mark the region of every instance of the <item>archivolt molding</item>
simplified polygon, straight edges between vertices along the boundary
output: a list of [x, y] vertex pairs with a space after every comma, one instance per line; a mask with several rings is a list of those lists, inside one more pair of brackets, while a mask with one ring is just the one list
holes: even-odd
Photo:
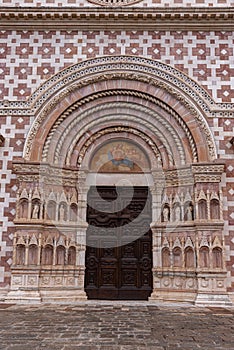
[[[76, 137], [72, 142], [68, 153], [66, 159], [66, 165], [69, 166], [71, 156], [74, 148], [78, 142], [85, 132], [87, 132], [90, 128], [94, 128], [95, 126], [99, 126], [100, 122], [100, 118], [98, 121], [94, 121], [90, 123], [78, 133], [77, 133]], [[163, 144], [166, 150], [169, 161], [170, 166], [174, 165], [173, 159], [173, 155], [171, 147], [165, 138], [164, 140], [161, 134], [156, 128], [152, 128], [149, 124], [145, 122], [141, 122], [141, 125], [147, 126], [148, 130], [151, 130], [160, 140]], [[58, 144], [56, 149], [56, 153], [54, 160], [55, 164], [59, 164], [59, 158], [61, 154], [61, 148], [64, 143], [65, 138], [69, 135], [69, 131], [67, 129], [67, 135], [63, 135]], [[118, 121], [122, 121], [122, 124], [126, 122], [134, 122], [136, 123], [140, 121], [133, 116], [127, 115], [129, 116], [123, 115], [118, 115]], [[112, 123], [116, 115], [110, 115], [101, 119], [101, 124], [105, 126], [105, 123]], [[99, 131], [99, 132], [93, 135], [94, 139], [102, 136], [103, 131]], [[179, 153], [182, 159], [184, 159], [183, 149], [181, 147]], [[73, 129], [77, 123], [77, 121], [73, 121], [75, 122], [70, 125], [69, 129]], [[81, 164], [82, 156], [79, 156], [78, 164]], [[99, 110], [96, 108], [94, 108], [94, 112]], [[151, 143], [150, 139], [148, 137], [148, 143]], [[59, 148], [60, 154], [57, 150]]]
[[[77, 102], [71, 106], [58, 118], [50, 131], [46, 140], [44, 148], [42, 157], [43, 161], [46, 161], [51, 141], [54, 134], [61, 123], [73, 112], [83, 105], [91, 101], [105, 97], [122, 95], [129, 96], [133, 96], [152, 102], [157, 105], [168, 113], [173, 117], [182, 128], [188, 140], [191, 150], [193, 162], [197, 162], [198, 160], [197, 152], [195, 143], [190, 131], [186, 124], [183, 120], [172, 108], [156, 98], [146, 94], [134, 91], [124, 90], [111, 90], [97, 93], [83, 99]], [[147, 114], [151, 114], [155, 118], [160, 119], [160, 122], [167, 127], [168, 123], [164, 119], [159, 117], [159, 115], [152, 111], [148, 109], [144, 108], [144, 110]], [[140, 109], [143, 111], [143, 109], [138, 105], [133, 106], [131, 103], [131, 108]], [[126, 107], [129, 108], [129, 104], [126, 104]], [[108, 103], [108, 107], [110, 106]], [[104, 108], [103, 106], [100, 108]]]
[[[112, 72], [119, 73], [128, 72], [139, 76], [141, 72], [148, 74], [150, 80], [157, 77], [177, 88], [182, 92], [189, 96], [204, 111], [209, 113], [218, 110], [234, 110], [234, 103], [222, 103], [216, 104], [207, 92], [197, 83], [182, 72], [173, 67], [152, 59], [136, 56], [123, 56], [107, 56], [86, 60], [65, 69], [61, 71], [49, 79], [38, 88], [30, 97], [27, 101], [0, 101], [0, 108], [6, 108], [19, 109], [26, 108], [31, 109], [20, 112], [22, 115], [24, 111], [27, 114], [35, 113], [57, 92], [65, 88], [69, 90], [68, 86], [73, 83], [78, 82], [82, 85], [87, 85], [95, 79], [94, 74], [100, 74], [100, 77], [95, 77], [99, 80], [104, 75]], [[86, 76], [90, 78], [84, 80]], [[104, 79], [108, 78], [106, 75]], [[13, 111], [8, 111], [14, 113]]]
[[[66, 139], [74, 128], [76, 128], [80, 121], [87, 118], [91, 115], [95, 115], [102, 110], [103, 114], [103, 117], [88, 123], [85, 127], [82, 127], [82, 130], [76, 134], [76, 136], [70, 144], [70, 149], [67, 155], [66, 162], [68, 166], [69, 164], [71, 155], [74, 148], [80, 138], [89, 130], [100, 124], [109, 123], [113, 122], [116, 118], [123, 123], [127, 121], [128, 122], [130, 121], [140, 123], [140, 125], [145, 127], [158, 137], [161, 142], [166, 148], [170, 163], [170, 166], [174, 164], [173, 160], [173, 156], [172, 149], [168, 142], [159, 130], [154, 125], [143, 118], [140, 120], [133, 115], [125, 114], [119, 112], [116, 116], [115, 112], [111, 115], [105, 116], [105, 110], [116, 109], [114, 110], [127, 109], [139, 111], [145, 115], [149, 115], [156, 119], [170, 132], [175, 143], [177, 149], [180, 156], [180, 161], [182, 165], [185, 164], [185, 156], [183, 146], [181, 140], [167, 121], [158, 115], [153, 111], [147, 108], [137, 105], [127, 103], [123, 102], [117, 102], [98, 106], [90, 109], [82, 114], [77, 118], [72, 121], [66, 128], [56, 146], [54, 158], [54, 163], [58, 165], [60, 157], [62, 153], [61, 151]], [[47, 157], [49, 146], [47, 146], [47, 151], [43, 160], [48, 161]]]
[[[97, 139], [101, 138], [105, 135], [115, 134], [115, 133], [119, 135], [122, 133], [126, 132], [133, 135], [137, 136], [142, 140], [149, 146], [153, 153], [159, 165], [160, 164], [162, 160], [160, 154], [156, 144], [144, 133], [134, 128], [121, 126], [122, 127], [111, 127], [103, 129], [99, 131], [93, 135], [91, 135], [82, 147], [80, 152], [79, 153], [78, 160], [77, 162], [78, 168], [81, 168], [83, 164], [82, 164], [87, 152], [89, 148]], [[151, 162], [152, 164], [152, 159]]]
[[[81, 82], [84, 77], [89, 77], [99, 73], [100, 74], [115, 72], [127, 72], [139, 75], [139, 73], [148, 73], [149, 79], [160, 78], [174, 86], [177, 86], [181, 92], [183, 91], [193, 99], [204, 111], [208, 111], [215, 103], [206, 91], [193, 80], [180, 71], [172, 67], [161, 62], [146, 58], [137, 56], [104, 56], [80, 62], [61, 71], [41, 85], [31, 96], [27, 102], [27, 106], [32, 108], [35, 111], [48, 101], [53, 94], [75, 82]], [[17, 102], [12, 104], [16, 108]], [[86, 81], [84, 85], [88, 85]]]
[[[172, 135], [180, 155], [182, 165], [185, 164], [185, 157], [182, 144], [178, 136], [171, 127], [166, 120], [162, 118], [153, 111], [147, 108], [137, 105], [129, 105], [129, 103], [119, 102], [102, 105], [92, 108], [82, 114], [77, 118], [71, 122], [62, 135], [57, 145], [54, 160], [57, 164], [61, 153], [61, 149], [64, 142], [73, 128], [76, 128], [77, 124], [83, 119], [87, 118], [91, 115], [95, 115], [102, 110], [104, 114], [107, 108], [126, 109], [134, 110], [142, 112], [145, 115], [150, 115], [161, 123], [170, 133]], [[67, 156], [67, 161], [69, 161], [70, 157], [72, 151], [79, 139], [86, 131], [91, 129], [100, 123], [107, 122], [112, 122], [116, 116], [106, 116], [101, 119], [95, 120], [93, 122], [89, 122], [87, 126], [80, 131], [75, 139], [71, 142], [70, 151]], [[168, 156], [172, 166], [173, 162], [173, 158], [171, 148], [165, 139], [155, 126], [145, 120], [141, 119], [140, 122], [141, 127], [145, 127], [153, 132], [161, 141], [165, 146], [167, 150]], [[139, 119], [136, 119], [136, 117], [129, 115], [122, 116], [118, 115], [118, 119], [124, 121], [131, 121], [139, 123]], [[197, 158], [196, 152], [194, 158], [195, 162]], [[44, 157], [43, 160], [47, 161], [47, 154], [45, 159]], [[194, 146], [193, 150], [196, 150], [195, 144]], [[49, 146], [47, 146], [47, 153], [49, 149]]]
[[186, 107], [198, 122], [201, 128], [206, 136], [211, 159], [216, 157], [215, 145], [208, 125], [203, 115], [208, 115], [216, 105], [208, 94], [194, 81], [181, 72], [172, 67], [156, 61], [140, 57], [116, 56], [107, 56], [81, 62], [62, 71], [50, 79], [35, 92], [27, 102], [31, 109], [37, 116], [35, 121], [30, 131], [24, 154], [27, 160], [30, 152], [28, 145], [32, 140], [42, 122], [53, 108], [67, 96], [76, 90], [85, 86], [106, 80], [126, 79], [143, 82], [159, 88], [163, 89], [172, 95]]

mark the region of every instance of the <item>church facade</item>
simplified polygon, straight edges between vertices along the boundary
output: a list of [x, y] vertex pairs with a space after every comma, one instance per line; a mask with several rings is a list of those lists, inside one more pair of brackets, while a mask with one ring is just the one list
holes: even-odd
[[200, 305], [231, 305], [234, 300], [234, 85], [233, 77], [234, 61], [234, 5], [232, 1], [187, 0], [183, 1], [153, 0], [40, 0], [5, 0], [0, 12], [0, 122], [1, 126], [0, 151], [1, 174], [0, 241], [0, 299], [9, 303], [73, 302], [87, 299], [173, 301], [185, 301]]

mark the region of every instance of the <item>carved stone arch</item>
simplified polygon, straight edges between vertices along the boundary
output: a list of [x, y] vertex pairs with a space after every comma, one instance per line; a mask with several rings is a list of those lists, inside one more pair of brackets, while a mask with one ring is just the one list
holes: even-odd
[[212, 249], [212, 260], [213, 268], [223, 268], [223, 252], [221, 247], [220, 247], [217, 246]]
[[76, 265], [76, 247], [74, 246], [70, 246], [68, 250], [68, 259], [67, 264], [70, 265]]
[[23, 198], [19, 200], [19, 217], [25, 219], [29, 218], [28, 217], [28, 199], [24, 198]]
[[[91, 135], [96, 131], [103, 128], [106, 123], [114, 125], [124, 124], [131, 125], [137, 124], [138, 129], [145, 130], [153, 135], [157, 136], [157, 138], [166, 148], [171, 165], [174, 159], [177, 165], [186, 163], [197, 162], [198, 158], [195, 142], [191, 133], [186, 125], [181, 118], [171, 109], [165, 110], [157, 106], [157, 98], [154, 104], [142, 99], [129, 100], [128, 91], [126, 93], [128, 100], [123, 102], [114, 100], [111, 102], [102, 98], [100, 102], [97, 98], [94, 105], [93, 96], [91, 105], [87, 102], [85, 110], [79, 109], [68, 108], [71, 112], [67, 111], [58, 119], [49, 133], [44, 143], [42, 158], [43, 161], [53, 161], [61, 164], [60, 158], [61, 154], [66, 154], [66, 138], [72, 139], [67, 158], [65, 163], [68, 165], [72, 150], [75, 145], [85, 132], [92, 130]], [[48, 154], [51, 143], [56, 144], [55, 153]], [[118, 122], [113, 123], [117, 118]], [[175, 160], [180, 157], [180, 161]], [[112, 99], [116, 96], [113, 94]], [[181, 141], [183, 138], [183, 146]], [[147, 108], [145, 105], [147, 102]]]
[[203, 198], [198, 201], [198, 218], [201, 220], [207, 220], [208, 216], [207, 209], [207, 201]]
[[[171, 67], [155, 61], [139, 57], [116, 56], [99, 58], [82, 62], [66, 69], [44, 83], [28, 102], [35, 119], [27, 138], [24, 151], [24, 160], [16, 171], [20, 181], [27, 187], [42, 187], [42, 197], [38, 220], [28, 222], [23, 218], [25, 230], [30, 231], [33, 222], [33, 229], [42, 231], [38, 252], [33, 253], [41, 257], [40, 265], [49, 265], [44, 268], [38, 267], [38, 275], [42, 281], [41, 290], [46, 289], [48, 277], [46, 270], [51, 269], [50, 288], [56, 280], [59, 288], [65, 288], [65, 295], [73, 282], [73, 298], [76, 292], [82, 300], [86, 298], [84, 287], [86, 230], [88, 225], [86, 213], [88, 188], [94, 184], [85, 180], [92, 174], [90, 164], [96, 151], [109, 141], [118, 140], [131, 142], [142, 148], [149, 160], [149, 172], [150, 181], [146, 183], [139, 181], [140, 174], [133, 186], [146, 187], [150, 195], [150, 228], [153, 240], [149, 245], [153, 252], [153, 260], [152, 279], [155, 287], [151, 297], [156, 299], [164, 291], [166, 275], [171, 277], [170, 298], [178, 286], [189, 286], [187, 268], [191, 273], [192, 285], [196, 286], [203, 276], [197, 276], [195, 253], [198, 261], [198, 268], [209, 273], [208, 278], [212, 278], [212, 249], [199, 247], [199, 237], [205, 232], [209, 237], [213, 236], [215, 229], [221, 237], [221, 220], [212, 220], [218, 227], [210, 226], [210, 197], [208, 189], [210, 183], [217, 194], [223, 166], [213, 161], [216, 157], [214, 142], [206, 119], [212, 110], [213, 102], [210, 98], [198, 85], [183, 74]], [[199, 191], [206, 191], [205, 200], [206, 208], [200, 213], [200, 201], [205, 198], [196, 196]], [[191, 234], [193, 242], [197, 242], [195, 247], [184, 245], [187, 233]], [[58, 285], [62, 282], [59, 272], [65, 263], [64, 278], [67, 286]], [[109, 187], [118, 186], [115, 176], [108, 183]], [[61, 232], [64, 237], [64, 244], [57, 242], [56, 238]], [[163, 248], [163, 241], [166, 234], [168, 238], [168, 246]], [[67, 201], [59, 200], [61, 193], [66, 193]], [[191, 299], [196, 296], [197, 290], [193, 289]], [[20, 231], [23, 223], [16, 220]], [[175, 193], [181, 198], [173, 202]], [[219, 256], [216, 264], [214, 268], [220, 267]], [[192, 210], [184, 216], [187, 206]], [[109, 174], [105, 173], [102, 179], [107, 180]], [[186, 188], [192, 196], [185, 196]], [[117, 175], [121, 178], [123, 173], [122, 169]], [[129, 178], [137, 179], [129, 172]], [[44, 241], [47, 233], [50, 241]], [[179, 208], [179, 214], [175, 215], [176, 208]], [[106, 182], [102, 181], [101, 186], [106, 186]], [[164, 192], [168, 200], [163, 200]], [[30, 205], [34, 205], [30, 198]]]
[[[207, 93], [194, 82], [182, 73], [171, 67], [155, 61], [139, 57], [115, 56], [117, 57], [105, 57], [86, 61], [68, 68], [59, 73], [44, 84], [31, 97], [29, 101], [34, 111], [36, 119], [30, 131], [25, 145], [24, 154], [25, 159], [29, 160], [34, 153], [34, 149], [33, 145], [35, 138], [38, 142], [36, 147], [40, 155], [44, 146], [44, 140], [41, 139], [40, 129], [46, 121], [48, 129], [53, 128], [59, 117], [71, 106], [75, 103], [82, 100], [91, 98], [94, 92], [99, 93], [109, 91], [115, 91], [120, 85], [122, 90], [132, 90], [136, 92], [142, 91], [147, 93], [151, 97], [156, 96], [161, 101], [167, 101], [167, 105], [180, 115], [190, 131], [196, 143], [201, 148], [198, 149], [199, 161], [210, 161], [217, 157], [212, 136], [205, 117], [210, 111], [211, 107], [214, 103]], [[136, 91], [136, 82], [138, 82], [137, 87]], [[56, 104], [56, 110], [53, 108]], [[203, 143], [202, 147], [199, 145]]]
[[181, 267], [183, 265], [182, 256], [182, 250], [179, 246], [175, 246], [173, 249], [172, 253], [173, 255], [173, 266], [176, 267]]
[[56, 265], [65, 265], [65, 260], [66, 250], [64, 246], [63, 245], [59, 245], [58, 247], [57, 245], [56, 252]]
[[[44, 144], [42, 160], [46, 160], [50, 142], [52, 141], [53, 135], [60, 125], [64, 127], [65, 118], [67, 119], [79, 109], [79, 124], [81, 124], [81, 116], [90, 118], [92, 114], [96, 115], [102, 113], [103, 108], [106, 114], [119, 114], [120, 104], [121, 103], [124, 109], [124, 114], [126, 118], [126, 108], [128, 112], [127, 115], [134, 116], [139, 118], [138, 123], [145, 124], [149, 115], [151, 118], [151, 125], [148, 120], [148, 128], [150, 131], [152, 125], [159, 122], [168, 129], [170, 124], [170, 130], [172, 130], [173, 140], [175, 135], [178, 134], [179, 138], [183, 138], [183, 144], [188, 143], [188, 149], [190, 149], [189, 154], [191, 151], [193, 162], [196, 162], [198, 157], [196, 148], [195, 141], [186, 124], [178, 113], [177, 113], [170, 107], [155, 97], [132, 90], [119, 90], [117, 89], [93, 94], [87, 99], [85, 98], [81, 101], [79, 101], [68, 108], [58, 119], [50, 131]], [[76, 125], [76, 121], [73, 116], [72, 128]], [[177, 137], [177, 146], [180, 147], [180, 143]], [[128, 99], [123, 102], [118, 100], [123, 100], [124, 98]], [[112, 109], [116, 106], [117, 112]], [[63, 144], [63, 140], [61, 140], [59, 144]], [[86, 106], [85, 111], [83, 104]], [[109, 98], [111, 97], [111, 104]], [[80, 108], [82, 103], [82, 109]], [[147, 103], [147, 109], [145, 106]], [[57, 149], [57, 155], [59, 152]]]
[[209, 268], [210, 264], [210, 260], [209, 247], [207, 246], [201, 246], [199, 250], [199, 267], [202, 268]]
[[16, 251], [16, 264], [19, 265], [24, 265], [25, 263], [25, 245], [21, 244], [17, 244]]
[[186, 247], [184, 252], [185, 256], [185, 267], [188, 268], [194, 268], [195, 266], [195, 255], [194, 250], [191, 246], [187, 246], [189, 247]]
[[211, 219], [218, 220], [220, 219], [220, 206], [219, 199], [216, 198], [212, 198], [210, 202], [210, 209]]
[[[85, 86], [92, 81], [100, 80], [100, 76], [97, 74], [101, 73], [102, 79], [107, 80], [108, 73], [112, 73], [112, 78], [118, 78], [121, 71], [126, 71], [125, 75], [135, 80], [138, 72], [143, 72], [150, 77], [147, 80], [153, 84], [153, 78], [160, 78], [171, 83], [171, 86], [177, 87], [186, 94], [191, 94], [193, 98], [202, 109], [209, 111], [214, 104], [214, 102], [208, 93], [198, 84], [182, 72], [171, 66], [161, 62], [138, 56], [109, 56], [105, 57], [100, 57], [86, 60], [64, 69], [49, 79], [36, 90], [31, 96], [27, 102], [27, 104], [35, 111], [43, 107], [46, 101], [50, 100], [54, 93], [60, 88], [62, 96], [66, 96], [75, 82], [79, 86]], [[93, 75], [96, 79], [89, 78]], [[87, 75], [88, 81], [84, 80]], [[142, 81], [145, 81], [142, 76]]]
[[42, 265], [52, 265], [53, 263], [53, 246], [49, 244], [48, 244], [44, 245], [44, 246], [42, 250]]
[[133, 144], [137, 144], [141, 148], [145, 155], [149, 164], [148, 169], [142, 169], [149, 172], [152, 168], [153, 169], [161, 168], [161, 158], [160, 153], [156, 144], [154, 144], [153, 140], [143, 132], [133, 128], [121, 126], [122, 127], [114, 126], [113, 127], [102, 129], [98, 133], [93, 135], [84, 142], [79, 149], [80, 157], [76, 159], [76, 164], [79, 168], [82, 164], [83, 169], [84, 168], [90, 169], [92, 159], [94, 155], [98, 150], [102, 146], [112, 140], [113, 141], [118, 140], [118, 139], [131, 141]]
[[194, 220], [194, 206], [192, 201], [188, 200], [184, 202], [184, 220], [186, 221], [190, 221]]
[[49, 199], [46, 205], [46, 219], [48, 220], [52, 220], [50, 221], [56, 220], [56, 210], [57, 206], [56, 202], [50, 199]]
[[29, 265], [37, 265], [38, 263], [38, 246], [35, 244], [30, 244], [29, 247], [28, 264]]
[[[136, 129], [135, 136], [137, 133], [145, 134], [145, 138], [150, 136], [153, 142], [160, 148], [161, 156], [165, 168], [167, 168], [175, 163], [178, 167], [181, 164], [189, 164], [194, 161], [197, 162], [197, 155], [195, 143], [186, 127], [182, 130], [180, 125], [175, 130], [175, 126], [170, 124], [164, 117], [160, 116], [150, 109], [136, 104], [124, 102], [114, 102], [98, 106], [88, 109], [83, 113], [79, 110], [75, 112], [59, 126], [56, 124], [51, 130], [45, 142], [42, 155], [42, 160], [57, 164], [69, 166], [77, 165], [71, 160], [73, 151], [77, 146], [76, 153], [80, 152], [80, 144], [84, 143], [84, 137], [88, 140], [88, 136], [92, 141], [98, 138], [102, 134], [106, 124], [115, 127], [124, 126], [132, 129]], [[182, 143], [181, 138], [184, 134], [185, 136]], [[126, 114], [126, 109], [129, 110]]]
[[168, 247], [164, 247], [162, 250], [162, 267], [166, 267], [167, 268], [171, 266], [171, 260], [170, 262], [171, 256], [171, 255], [170, 251]]

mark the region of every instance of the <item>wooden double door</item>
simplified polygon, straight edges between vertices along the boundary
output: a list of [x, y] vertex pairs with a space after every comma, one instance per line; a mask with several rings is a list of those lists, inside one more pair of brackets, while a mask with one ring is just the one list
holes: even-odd
[[91, 187], [88, 193], [87, 220], [89, 225], [87, 231], [86, 263], [85, 282], [85, 289], [89, 299], [138, 300], [147, 300], [152, 291], [152, 234], [150, 229], [151, 217], [151, 195], [147, 187], [136, 187], [132, 188], [124, 187]]

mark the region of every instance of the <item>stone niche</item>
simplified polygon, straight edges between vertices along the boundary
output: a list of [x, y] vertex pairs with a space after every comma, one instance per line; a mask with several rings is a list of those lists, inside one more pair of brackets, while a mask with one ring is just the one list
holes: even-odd
[[78, 199], [77, 179], [75, 174], [71, 171], [61, 178], [56, 175], [56, 169], [51, 170], [50, 167], [43, 181], [39, 181], [39, 167], [35, 165], [31, 167], [36, 175], [31, 175], [27, 168], [17, 164], [19, 185], [19, 189], [17, 194], [16, 211], [14, 222], [16, 229], [13, 242], [13, 261], [11, 269], [11, 287], [7, 298], [8, 302], [27, 302], [32, 303], [44, 301], [51, 302], [85, 300], [86, 296], [84, 291], [85, 255], [85, 233], [87, 226], [85, 220], [78, 216], [82, 211], [82, 202], [81, 191]]
[[[12, 272], [11, 291], [8, 295], [8, 299], [11, 300], [34, 302], [49, 301], [62, 301], [67, 300], [74, 301], [82, 299], [86, 299], [83, 289], [84, 281], [84, 270], [82, 261], [84, 254], [84, 244], [81, 243], [83, 237], [76, 237], [72, 236], [68, 233], [64, 235], [57, 231], [39, 232], [30, 232], [21, 230], [15, 233], [14, 238], [14, 243]], [[80, 243], [76, 243], [78, 239]]]
[[178, 186], [171, 175], [161, 193], [161, 211], [160, 220], [153, 222], [151, 226], [153, 234], [153, 292], [150, 299], [155, 300], [192, 302], [198, 305], [232, 305], [227, 295], [225, 249], [223, 230], [223, 197], [219, 185], [222, 167], [207, 165], [194, 165], [189, 179], [181, 175], [181, 184]]
[[[219, 186], [223, 165], [211, 165], [201, 166], [197, 164], [182, 170], [178, 178], [178, 170], [165, 172], [165, 178], [163, 183], [158, 180], [161, 176], [161, 170], [152, 172], [152, 182], [150, 188], [152, 195], [152, 222], [151, 227], [153, 238], [152, 254], [153, 258], [153, 291], [149, 300], [178, 301], [186, 301], [199, 304], [231, 305], [227, 296], [225, 250], [223, 231], [223, 218], [222, 193]], [[84, 289], [86, 232], [87, 227], [86, 216], [88, 186], [86, 182], [88, 173], [65, 169], [60, 178], [56, 175], [56, 170], [49, 166], [43, 171], [34, 166], [34, 178], [27, 173], [27, 166], [17, 166], [17, 174], [20, 186], [17, 197], [15, 224], [16, 232], [14, 237], [11, 288], [6, 300], [15, 302], [70, 301], [83, 300], [87, 298]], [[43, 181], [39, 182], [39, 172], [43, 173]], [[213, 172], [211, 177], [208, 172]]]

